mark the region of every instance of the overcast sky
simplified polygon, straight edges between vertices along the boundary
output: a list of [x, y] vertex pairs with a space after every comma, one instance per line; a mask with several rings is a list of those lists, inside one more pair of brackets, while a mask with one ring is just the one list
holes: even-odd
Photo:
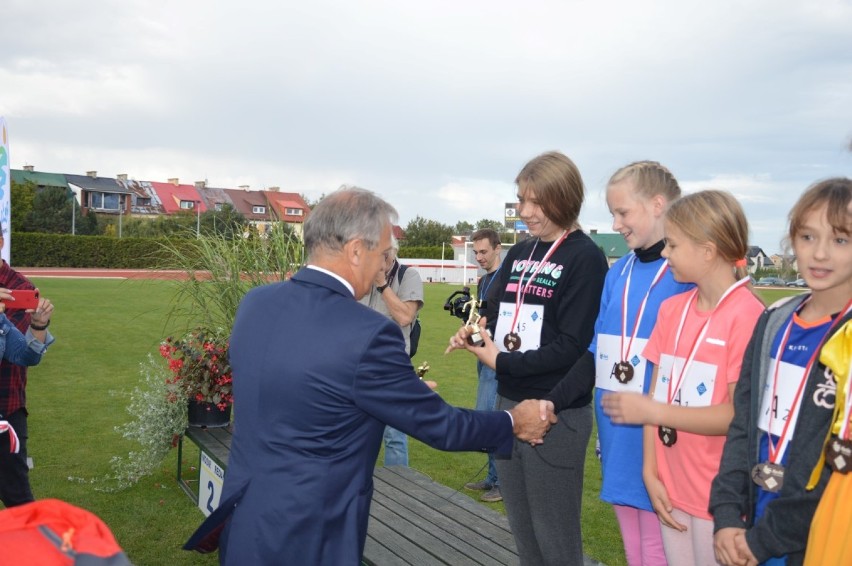
[[546, 150], [561, 150], [578, 164], [587, 186], [588, 200], [581, 217], [584, 228], [612, 229], [602, 190], [612, 171], [631, 161], [653, 158], [671, 169], [686, 191], [724, 187], [739, 197], [749, 215], [753, 242], [769, 253], [780, 250], [786, 215], [798, 195], [814, 180], [852, 173], [852, 0], [576, 1], [439, 1], [135, 0], [2, 0], [0, 46], [0, 114], [8, 120], [12, 168], [33, 164], [38, 171], [114, 176], [122, 172], [138, 180], [164, 181], [175, 176], [187, 183], [206, 179], [211, 187], [276, 187], [315, 198], [348, 183], [376, 191], [398, 207], [402, 226], [417, 215], [451, 224], [459, 220], [502, 219], [504, 202], [515, 200], [514, 177], [527, 160]]

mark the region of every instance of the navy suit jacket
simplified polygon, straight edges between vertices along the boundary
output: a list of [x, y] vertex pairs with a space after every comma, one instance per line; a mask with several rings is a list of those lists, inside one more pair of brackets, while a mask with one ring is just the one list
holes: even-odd
[[289, 281], [256, 288], [248, 293], [239, 307], [230, 343], [230, 357], [234, 378], [234, 432], [220, 509], [205, 522], [200, 531], [225, 523], [220, 544], [220, 563], [229, 565], [300, 564], [358, 565], [363, 552], [373, 488], [372, 476], [386, 423], [438, 449], [510, 453], [513, 439], [510, 416], [503, 411], [473, 411], [450, 406], [417, 377], [407, 356], [400, 328], [390, 319], [358, 303], [343, 283], [320, 271], [305, 268]]

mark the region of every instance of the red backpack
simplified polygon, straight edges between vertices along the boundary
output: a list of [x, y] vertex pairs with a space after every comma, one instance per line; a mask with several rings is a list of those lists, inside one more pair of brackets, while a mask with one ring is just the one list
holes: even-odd
[[126, 566], [131, 564], [105, 523], [93, 513], [56, 499], [46, 499], [0, 511], [0, 566], [69, 566], [73, 565], [100, 566]]

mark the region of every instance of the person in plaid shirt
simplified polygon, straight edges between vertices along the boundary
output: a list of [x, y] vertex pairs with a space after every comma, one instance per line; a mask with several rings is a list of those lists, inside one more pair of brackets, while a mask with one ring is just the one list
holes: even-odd
[[[34, 501], [29, 481], [29, 470], [27, 462], [27, 424], [26, 393], [27, 369], [25, 365], [18, 365], [7, 359], [8, 345], [0, 365], [0, 421], [6, 421], [13, 430], [0, 435], [0, 499], [7, 508]], [[54, 341], [47, 329], [53, 309], [51, 301], [41, 298], [38, 310], [34, 313], [19, 309], [6, 311], [0, 315], [0, 324], [5, 317], [23, 335], [28, 349], [37, 353], [33, 361], [37, 364], [47, 346]], [[0, 260], [0, 299], [7, 295], [6, 290], [21, 289], [35, 289], [32, 283], [25, 277], [10, 267], [5, 260]], [[16, 331], [3, 331], [3, 339], [12, 340]], [[0, 249], [3, 245], [2, 230], [0, 232]], [[0, 309], [4, 309], [4, 305], [0, 302]], [[16, 448], [15, 435], [18, 440]]]

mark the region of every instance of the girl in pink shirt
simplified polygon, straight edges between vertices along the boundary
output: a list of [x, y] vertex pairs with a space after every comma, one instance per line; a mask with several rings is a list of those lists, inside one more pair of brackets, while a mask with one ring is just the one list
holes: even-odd
[[701, 191], [674, 202], [665, 217], [666, 246], [663, 251], [676, 281], [696, 284], [696, 289], [670, 297], [661, 305], [653, 332], [642, 355], [655, 366], [650, 394], [618, 393], [606, 395], [602, 402], [604, 410], [615, 423], [645, 424], [643, 476], [652, 504], [662, 524], [663, 546], [670, 566], [715, 564], [712, 519], [708, 511], [710, 485], [718, 470], [727, 430], [733, 416], [732, 398], [744, 351], [764, 305], [750, 290], [743, 262], [747, 250], [748, 226], [742, 208], [731, 194], [720, 191]]

